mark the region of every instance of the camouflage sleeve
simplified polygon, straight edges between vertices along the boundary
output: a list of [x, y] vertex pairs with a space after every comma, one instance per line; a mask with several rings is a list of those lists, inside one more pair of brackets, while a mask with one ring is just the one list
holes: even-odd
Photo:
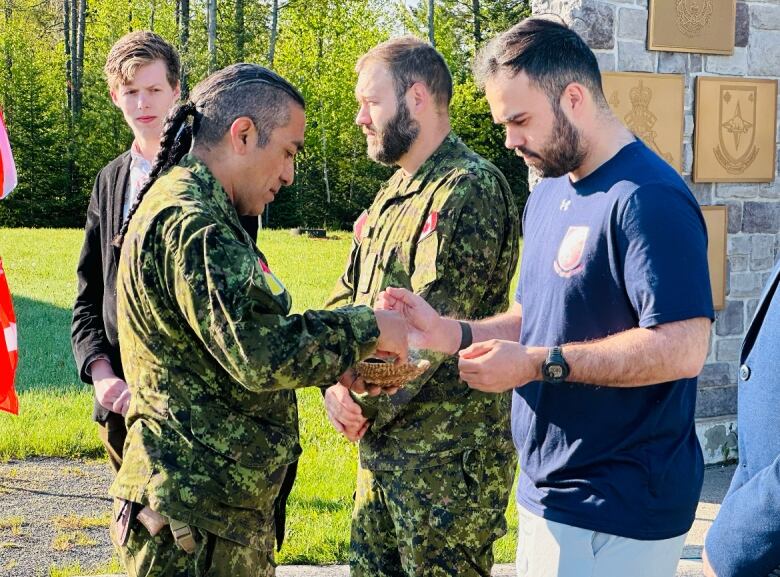
[[325, 304], [325, 308], [331, 309], [341, 306], [352, 304], [354, 300], [354, 288], [353, 284], [354, 272], [354, 266], [359, 250], [360, 246], [355, 238], [353, 237], [349, 256], [347, 260], [347, 264], [344, 272], [338, 280]]
[[286, 309], [275, 296], [265, 279], [254, 251], [223, 229], [196, 216], [186, 217], [166, 238], [169, 256], [166, 260], [167, 285], [186, 322], [211, 355], [235, 380], [254, 392], [331, 383], [357, 361], [373, 353], [379, 332], [373, 312], [367, 307], [343, 308], [331, 311], [308, 311], [302, 314], [288, 315]]

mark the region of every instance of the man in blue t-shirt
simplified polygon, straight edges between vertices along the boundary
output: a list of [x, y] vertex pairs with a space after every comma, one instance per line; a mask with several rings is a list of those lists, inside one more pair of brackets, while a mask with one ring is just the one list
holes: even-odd
[[713, 313], [706, 255], [706, 230], [698, 204], [677, 173], [635, 137], [611, 113], [603, 95], [599, 70], [593, 53], [577, 35], [562, 24], [532, 17], [504, 32], [486, 46], [475, 63], [475, 75], [485, 91], [495, 121], [506, 126], [506, 144], [544, 177], [529, 199], [524, 216], [524, 248], [515, 303], [508, 312], [488, 320], [468, 323], [439, 317], [421, 298], [399, 289], [388, 289], [381, 299], [386, 307], [402, 310], [415, 330], [410, 336], [415, 346], [460, 354], [460, 377], [476, 390], [494, 392], [514, 389], [512, 412], [513, 437], [521, 459], [517, 494], [519, 518], [517, 569], [519, 576], [672, 577], [694, 516], [702, 482], [703, 462], [694, 427], [696, 380], [707, 354]]

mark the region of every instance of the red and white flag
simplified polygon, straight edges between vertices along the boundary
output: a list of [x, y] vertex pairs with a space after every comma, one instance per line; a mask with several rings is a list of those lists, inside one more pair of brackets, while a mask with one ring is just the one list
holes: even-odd
[[18, 402], [14, 387], [15, 374], [18, 361], [16, 320], [9, 290], [1, 259], [0, 260], [0, 410], [18, 414]]
[[4, 198], [14, 189], [17, 184], [17, 173], [10, 146], [8, 135], [1, 110], [0, 111], [0, 199]]

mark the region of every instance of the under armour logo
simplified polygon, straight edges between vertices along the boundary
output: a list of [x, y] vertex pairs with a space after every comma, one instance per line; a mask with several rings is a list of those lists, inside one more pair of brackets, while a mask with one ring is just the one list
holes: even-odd
[[567, 211], [569, 207], [571, 204], [571, 200], [565, 199], [561, 202], [560, 206], [560, 210], [563, 211]]

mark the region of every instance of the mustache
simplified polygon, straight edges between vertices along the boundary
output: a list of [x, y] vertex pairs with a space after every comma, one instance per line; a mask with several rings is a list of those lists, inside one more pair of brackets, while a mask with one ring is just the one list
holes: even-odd
[[531, 157], [539, 159], [541, 159], [541, 156], [531, 150], [521, 146], [518, 146], [515, 150], [520, 152], [526, 157]]

